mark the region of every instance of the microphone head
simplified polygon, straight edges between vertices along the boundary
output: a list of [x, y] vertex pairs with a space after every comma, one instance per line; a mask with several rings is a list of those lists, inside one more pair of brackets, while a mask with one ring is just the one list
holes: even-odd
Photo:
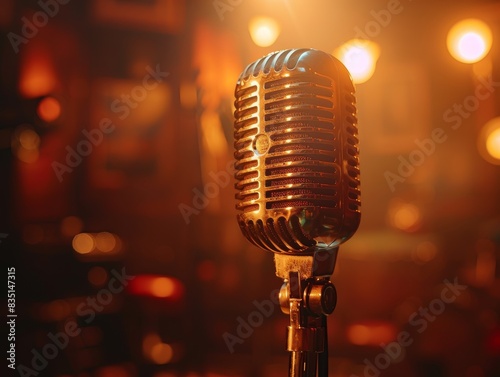
[[237, 219], [243, 233], [248, 240], [263, 249], [275, 252], [298, 254], [312, 254], [317, 250], [334, 248], [351, 237], [358, 228], [360, 220], [360, 196], [358, 135], [355, 101], [355, 90], [349, 73], [342, 63], [329, 54], [313, 49], [291, 49], [274, 52], [248, 65], [239, 77], [235, 90], [234, 134]]

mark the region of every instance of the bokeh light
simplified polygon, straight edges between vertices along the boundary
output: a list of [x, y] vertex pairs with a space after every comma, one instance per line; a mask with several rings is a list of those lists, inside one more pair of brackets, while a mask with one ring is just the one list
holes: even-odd
[[376, 43], [368, 40], [352, 39], [347, 42], [334, 51], [334, 56], [338, 58], [346, 67], [349, 71], [355, 84], [360, 84], [366, 82], [373, 76], [380, 53], [380, 48]]
[[26, 98], [34, 98], [46, 95], [54, 90], [57, 84], [57, 76], [53, 58], [47, 49], [37, 48], [33, 48], [24, 50], [24, 56], [20, 63], [19, 86], [19, 91], [22, 96]]
[[41, 100], [37, 108], [37, 113], [41, 120], [48, 122], [52, 122], [59, 118], [61, 111], [61, 106], [58, 100], [53, 97], [48, 96]]
[[160, 297], [168, 297], [172, 295], [174, 293], [175, 287], [173, 280], [166, 277], [158, 277], [151, 281], [151, 292], [153, 296]]
[[166, 298], [174, 301], [182, 297], [184, 292], [184, 285], [177, 279], [165, 276], [151, 275], [137, 275], [133, 280], [129, 282], [128, 289], [132, 295], [137, 295], [153, 297], [162, 299]]
[[32, 163], [37, 161], [39, 156], [40, 137], [30, 125], [26, 124], [22, 124], [16, 128], [12, 135], [11, 143], [12, 149], [13, 154], [21, 161], [27, 163]]
[[487, 55], [492, 45], [492, 33], [487, 24], [480, 20], [472, 18], [463, 20], [454, 25], [450, 30], [447, 37], [447, 46], [450, 53], [456, 60], [465, 63], [474, 63], [479, 61]]
[[390, 223], [394, 227], [400, 230], [410, 232], [414, 231], [418, 229], [422, 221], [420, 209], [415, 205], [411, 203], [407, 203], [400, 200], [395, 200], [390, 204], [388, 214]]
[[498, 159], [500, 160], [500, 129], [496, 129], [489, 134], [486, 141], [486, 148], [488, 152], [493, 158]]
[[95, 247], [95, 242], [94, 238], [91, 234], [85, 233], [81, 233], [76, 235], [73, 239], [72, 244], [73, 248], [77, 253], [82, 254], [87, 254], [93, 251]]
[[154, 333], [151, 333], [144, 336], [142, 344], [142, 350], [145, 357], [146, 357], [156, 364], [166, 364], [172, 360], [174, 354], [172, 346], [168, 344], [163, 342], [158, 334]]
[[116, 246], [117, 242], [116, 241], [116, 237], [112, 234], [108, 232], [102, 232], [95, 235], [96, 248], [100, 251], [103, 252], [110, 252], [114, 250]]
[[500, 165], [500, 117], [496, 117], [487, 122], [482, 128], [481, 132], [479, 133], [477, 146], [481, 156], [487, 161], [495, 165]]
[[249, 25], [249, 31], [252, 39], [255, 44], [261, 47], [266, 47], [271, 46], [275, 42], [278, 37], [280, 33], [280, 28], [278, 23], [274, 19], [267, 17], [255, 17], [250, 20]]
[[29, 150], [33, 150], [37, 148], [40, 142], [40, 139], [38, 135], [34, 130], [30, 129], [25, 129], [23, 130], [22, 130], [19, 136], [19, 141], [22, 147]]
[[168, 344], [164, 343], [156, 343], [152, 348], [150, 353], [150, 357], [153, 362], [157, 364], [166, 364], [172, 360], [173, 355], [173, 351], [172, 347]]

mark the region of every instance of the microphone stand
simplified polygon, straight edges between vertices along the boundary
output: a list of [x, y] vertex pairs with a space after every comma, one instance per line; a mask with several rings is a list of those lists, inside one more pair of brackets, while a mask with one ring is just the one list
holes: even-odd
[[328, 377], [328, 350], [327, 327], [327, 316], [333, 312], [336, 306], [337, 296], [335, 288], [330, 281], [330, 277], [334, 270], [338, 248], [330, 250], [317, 250], [311, 255], [293, 255], [281, 253], [275, 253], [276, 275], [284, 279], [279, 296], [282, 311], [290, 316], [290, 324], [287, 330], [287, 350], [291, 352], [289, 362], [289, 377]]

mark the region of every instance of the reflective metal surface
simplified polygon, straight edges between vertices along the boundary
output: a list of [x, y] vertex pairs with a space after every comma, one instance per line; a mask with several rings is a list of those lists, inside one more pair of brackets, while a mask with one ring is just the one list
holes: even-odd
[[332, 249], [352, 236], [358, 227], [360, 220], [359, 169], [357, 127], [354, 87], [348, 72], [340, 62], [328, 54], [314, 49], [295, 49], [275, 52], [250, 64], [240, 76], [235, 91], [235, 157], [238, 221], [243, 233], [250, 242], [266, 250], [280, 252], [307, 254], [319, 249]]

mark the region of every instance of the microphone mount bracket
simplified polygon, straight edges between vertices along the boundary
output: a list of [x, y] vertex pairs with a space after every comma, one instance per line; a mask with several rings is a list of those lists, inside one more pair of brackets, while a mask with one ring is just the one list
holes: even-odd
[[[289, 366], [289, 377], [315, 377], [317, 372], [319, 377], [328, 377], [328, 346], [326, 317], [333, 312], [336, 306], [337, 298], [335, 287], [330, 281], [330, 277], [335, 265], [338, 247], [327, 252], [323, 251], [310, 255], [301, 255], [275, 254], [275, 259], [277, 275], [285, 279], [280, 291], [279, 296], [282, 312], [290, 316], [290, 324], [287, 329], [287, 350], [291, 352]], [[288, 268], [287, 275], [284, 274]]]

